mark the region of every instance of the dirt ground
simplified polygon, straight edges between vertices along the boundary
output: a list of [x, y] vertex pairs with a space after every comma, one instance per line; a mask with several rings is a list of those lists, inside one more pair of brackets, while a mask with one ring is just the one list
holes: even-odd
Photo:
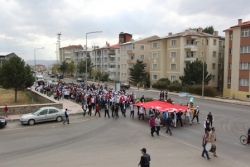
[[22, 105], [29, 104], [33, 104], [36, 102], [32, 102], [32, 98], [27, 95], [25, 91], [18, 91], [17, 94], [17, 102], [15, 102], [15, 94], [14, 90], [8, 89], [6, 89], [0, 88], [0, 106], [2, 106], [6, 104], [9, 105]]

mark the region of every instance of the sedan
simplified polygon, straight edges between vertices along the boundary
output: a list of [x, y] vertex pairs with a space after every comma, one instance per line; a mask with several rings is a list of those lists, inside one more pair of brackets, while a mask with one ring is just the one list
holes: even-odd
[[79, 82], [83, 82], [85, 81], [81, 78], [77, 78], [77, 80], [75, 81]]
[[7, 122], [5, 118], [1, 117], [0, 118], [0, 128], [2, 128], [6, 126], [7, 124]]
[[20, 119], [21, 124], [25, 124], [34, 125], [35, 123], [51, 121], [56, 121], [61, 122], [65, 116], [64, 110], [53, 107], [43, 107], [38, 110], [32, 113], [22, 115]]
[[123, 83], [122, 85], [121, 83], [121, 88], [124, 89], [129, 89], [130, 88], [130, 84], [128, 83]]

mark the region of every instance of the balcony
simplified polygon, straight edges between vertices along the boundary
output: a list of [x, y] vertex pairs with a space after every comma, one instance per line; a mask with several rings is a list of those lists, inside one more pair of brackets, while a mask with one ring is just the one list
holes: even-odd
[[109, 52], [108, 55], [110, 57], [115, 57], [115, 52]]
[[184, 56], [184, 61], [193, 62], [191, 61], [196, 61], [197, 59], [197, 57], [187, 56], [185, 58]]
[[127, 62], [127, 64], [133, 64], [133, 62], [134, 64], [133, 59], [128, 59]]
[[188, 44], [183, 47], [186, 49], [188, 49], [192, 51], [192, 52], [197, 51], [197, 45], [192, 44]]
[[130, 55], [134, 55], [133, 50], [127, 50], [127, 54]]
[[108, 71], [111, 72], [116, 72], [116, 68], [108, 68]]

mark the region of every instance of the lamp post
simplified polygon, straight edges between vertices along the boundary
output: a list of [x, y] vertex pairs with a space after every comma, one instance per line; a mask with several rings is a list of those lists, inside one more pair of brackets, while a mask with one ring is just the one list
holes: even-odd
[[87, 87], [87, 36], [88, 34], [97, 33], [102, 33], [102, 31], [93, 31], [95, 32], [90, 32], [86, 33], [86, 52], [85, 65], [86, 66], [85, 69], [85, 79], [86, 89]]
[[36, 54], [36, 50], [40, 49], [44, 49], [44, 47], [40, 48], [35, 48], [34, 51], [34, 65], [35, 63], [34, 67], [34, 71], [36, 71], [36, 56], [35, 52]]
[[203, 65], [202, 78], [202, 99], [204, 96], [204, 57], [203, 59]]

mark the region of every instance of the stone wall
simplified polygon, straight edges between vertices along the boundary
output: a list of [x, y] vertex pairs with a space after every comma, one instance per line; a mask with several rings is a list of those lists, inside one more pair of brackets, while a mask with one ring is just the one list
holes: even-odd
[[[33, 97], [35, 102], [41, 103], [39, 104], [34, 104], [22, 105], [18, 105], [8, 106], [9, 112], [8, 114], [10, 115], [15, 114], [24, 114], [32, 112], [37, 111], [39, 108], [48, 106], [55, 107], [60, 108], [58, 109], [63, 109], [63, 103], [57, 101], [51, 98], [46, 95], [40, 93], [36, 91], [31, 90], [26, 92], [30, 95], [29, 96]], [[3, 112], [4, 106], [1, 106], [0, 109], [0, 113], [2, 116]]]

